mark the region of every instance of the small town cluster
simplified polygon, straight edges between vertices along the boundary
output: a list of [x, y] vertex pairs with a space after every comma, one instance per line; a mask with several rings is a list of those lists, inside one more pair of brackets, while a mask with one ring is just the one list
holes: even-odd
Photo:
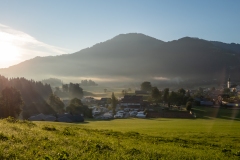
[[[123, 97], [116, 98], [113, 92], [111, 98], [102, 98], [98, 99], [90, 96], [86, 96], [81, 99], [81, 102], [85, 105], [87, 105], [90, 109], [92, 113], [90, 118], [99, 119], [129, 118], [131, 117], [142, 118], [195, 118], [198, 116], [190, 110], [193, 105], [199, 106], [218, 107], [223, 107], [231, 109], [237, 109], [240, 104], [240, 99], [238, 98], [238, 94], [240, 91], [240, 85], [232, 84], [229, 77], [226, 85], [218, 88], [213, 87], [209, 88], [199, 88], [195, 90], [185, 90], [182, 88], [177, 91], [170, 91], [168, 87], [161, 91], [159, 91], [157, 87], [152, 87], [150, 82], [143, 82], [141, 86], [141, 90], [135, 90], [134, 92], [128, 93], [126, 91], [122, 91]], [[82, 118], [76, 120], [76, 114], [74, 118], [74, 116], [68, 113], [56, 116], [48, 116], [41, 114], [34, 116], [30, 117], [29, 120], [41, 120], [43, 119], [47, 121], [72, 122], [79, 122], [85, 120]], [[64, 100], [65, 105], [67, 106], [70, 100]], [[82, 117], [86, 117], [84, 114], [81, 114]]]
[[[191, 110], [192, 105], [212, 107], [222, 107], [232, 109], [239, 109], [240, 104], [240, 100], [238, 96], [240, 92], [240, 85], [232, 84], [229, 77], [226, 85], [221, 86], [217, 90], [215, 87], [209, 88], [201, 88], [194, 90], [185, 90], [181, 88], [177, 92], [171, 91], [167, 88], [158, 92], [162, 92], [161, 97], [154, 97], [154, 89], [157, 89], [153, 87], [151, 91], [141, 90], [136, 90], [134, 94], [124, 95], [124, 97], [120, 98], [116, 107], [116, 111], [114, 114], [111, 107], [111, 98], [102, 98], [99, 100], [95, 99], [92, 97], [87, 97], [83, 98], [83, 102], [91, 106], [92, 110], [93, 117], [96, 119], [126, 118], [130, 117], [145, 118], [160, 118], [158, 117], [167, 118], [196, 118], [196, 115]], [[184, 95], [177, 98], [176, 94]], [[190, 108], [187, 108], [187, 106], [190, 102]], [[146, 83], [150, 84], [150, 82], [143, 82]], [[169, 93], [163, 93], [167, 91]]]
[[[1, 79], [2, 96], [0, 100], [1, 104], [0, 106], [2, 111], [0, 114], [1, 117], [5, 118], [9, 116], [16, 117], [33, 121], [45, 121], [68, 122], [82, 122], [86, 119], [104, 119], [125, 118], [129, 118], [133, 117], [138, 118], [196, 118], [200, 116], [196, 112], [195, 107], [204, 106], [211, 108], [223, 107], [229, 109], [239, 109], [240, 101], [239, 95], [240, 91], [240, 86], [231, 82], [230, 77], [224, 85], [219, 85], [216, 88], [212, 86], [208, 87], [200, 87], [193, 89], [180, 88], [176, 89], [164, 88], [160, 89], [157, 87], [152, 86], [151, 82], [142, 82], [138, 88], [133, 89], [129, 88], [121, 91], [115, 89], [115, 92], [106, 89], [102, 89], [102, 93], [97, 95], [87, 90], [85, 91], [81, 88], [82, 84], [75, 83], [63, 84], [60, 80], [55, 87], [53, 87], [56, 82], [55, 78], [50, 80], [55, 83], [51, 84], [36, 82], [32, 80], [30, 81], [23, 78], [18, 78], [8, 79], [2, 76]], [[82, 81], [84, 82], [88, 82], [86, 86], [96, 89], [97, 85], [94, 81]], [[12, 109], [11, 107], [16, 107]]]

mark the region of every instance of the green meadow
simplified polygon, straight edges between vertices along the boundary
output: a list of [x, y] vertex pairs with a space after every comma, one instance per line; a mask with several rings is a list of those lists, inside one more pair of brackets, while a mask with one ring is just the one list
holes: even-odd
[[74, 159], [130, 159], [128, 160], [137, 159], [206, 159], [212, 160], [217, 159], [240, 159], [240, 121], [236, 120], [216, 119], [166, 119], [161, 118], [155, 119], [135, 119], [137, 118], [127, 119], [103, 120], [98, 121], [89, 119], [82, 123], [37, 122], [21, 121], [17, 121], [10, 118], [0, 120], [0, 159]]

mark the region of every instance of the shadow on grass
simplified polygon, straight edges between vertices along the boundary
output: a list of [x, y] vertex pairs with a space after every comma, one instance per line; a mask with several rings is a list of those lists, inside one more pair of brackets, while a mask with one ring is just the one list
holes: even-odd
[[229, 120], [240, 121], [240, 119], [238, 118], [229, 117], [225, 116], [220, 117], [216, 116], [218, 117], [203, 116], [202, 117], [198, 117], [195, 119], [200, 119], [211, 120], [220, 119]]
[[166, 118], [146, 118], [144, 119], [149, 120], [162, 121], [172, 121], [172, 119], [168, 118], [170, 119]]
[[162, 117], [156, 118], [123, 118], [119, 119], [121, 118], [115, 119], [96, 119], [92, 118], [91, 120], [91, 118], [85, 119], [85, 122], [81, 122], [80, 124], [86, 124], [90, 122], [102, 121], [106, 121], [121, 120], [138, 120], [140, 119], [145, 120], [162, 121], [171, 121], [175, 119], [179, 119], [192, 120], [202, 119], [209, 120], [222, 119], [229, 120], [240, 121], [240, 118], [236, 118], [225, 116], [218, 116], [214, 117], [216, 116], [206, 115], [199, 115], [201, 116], [197, 116], [197, 118], [160, 118]]
[[85, 119], [85, 121], [93, 122], [98, 121], [111, 121], [115, 119], [111, 118], [113, 119], [100, 119], [88, 118], [89, 119]]
[[88, 124], [90, 122], [85, 121], [83, 122], [73, 122], [76, 124]]
[[138, 119], [147, 120], [164, 121], [171, 121], [170, 117], [169, 119], [167, 118], [136, 118], [132, 117], [130, 118], [121, 118], [113, 119], [115, 118], [111, 119], [93, 119], [95, 118], [91, 119], [90, 118], [85, 120], [86, 121], [92, 122], [101, 121], [106, 121], [121, 120], [140, 120]]
[[198, 119], [213, 119], [217, 118], [220, 119], [231, 120], [240, 121], [240, 110], [231, 108], [217, 107], [219, 108], [213, 107], [199, 106], [195, 106], [192, 110], [197, 116]]
[[205, 116], [201, 117], [197, 117], [200, 119], [206, 119], [210, 120], [214, 120], [218, 117]]
[[231, 117], [223, 116], [218, 118], [222, 119], [231, 120], [237, 121], [240, 121], [240, 119], [238, 118]]

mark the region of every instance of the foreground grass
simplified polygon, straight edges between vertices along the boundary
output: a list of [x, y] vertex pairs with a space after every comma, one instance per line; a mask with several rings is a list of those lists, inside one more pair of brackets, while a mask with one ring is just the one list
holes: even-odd
[[0, 159], [212, 159], [240, 159], [240, 121], [217, 119], [199, 119], [195, 120], [173, 119], [123, 119], [108, 121], [98, 121], [88, 120], [84, 123], [75, 124], [63, 123], [40, 122], [16, 121], [9, 120], [9, 119], [0, 120]]

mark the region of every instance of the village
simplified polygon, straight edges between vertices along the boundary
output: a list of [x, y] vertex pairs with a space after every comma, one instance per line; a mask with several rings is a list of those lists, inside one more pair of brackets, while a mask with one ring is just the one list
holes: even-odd
[[[199, 117], [190, 109], [194, 106], [202, 106], [212, 108], [220, 108], [239, 109], [240, 103], [239, 95], [240, 91], [240, 85], [232, 84], [229, 78], [226, 84], [218, 88], [213, 87], [209, 88], [201, 88], [194, 90], [185, 90], [182, 88], [176, 91], [170, 91], [168, 87], [161, 91], [159, 91], [157, 87], [152, 87], [150, 82], [143, 82], [141, 85], [141, 90], [135, 90], [134, 92], [128, 93], [123, 91], [122, 97], [117, 97], [115, 108], [113, 108], [112, 103], [112, 97], [103, 97], [97, 98], [90, 96], [83, 96], [80, 101], [91, 110], [91, 116], [87, 118], [92, 118], [98, 120], [120, 119], [123, 118], [190, 118], [190, 119]], [[55, 115], [46, 115], [42, 114], [35, 115], [30, 117], [29, 120], [36, 121], [42, 120], [47, 121], [70, 122], [83, 122], [86, 117], [82, 112], [81, 115], [74, 115], [67, 113], [63, 113]], [[66, 99], [62, 101], [64, 102], [65, 106], [69, 105], [70, 100]], [[114, 93], [112, 93], [114, 97]]]

